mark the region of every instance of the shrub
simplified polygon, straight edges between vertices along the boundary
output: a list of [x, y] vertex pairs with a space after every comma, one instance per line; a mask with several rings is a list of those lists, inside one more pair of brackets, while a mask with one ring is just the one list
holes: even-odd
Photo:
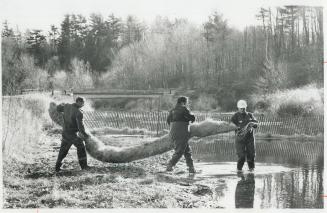
[[59, 58], [58, 56], [54, 56], [50, 58], [49, 59], [47, 63], [46, 62], [45, 68], [52, 77], [56, 70], [59, 70], [60, 66]]
[[57, 71], [54, 75], [53, 80], [55, 89], [56, 88], [58, 88], [63, 90], [69, 88], [69, 87], [67, 83], [67, 76], [66, 72], [62, 71]]
[[[141, 99], [143, 98], [138, 99], [120, 98], [121, 99], [100, 100], [94, 100], [92, 103], [92, 107], [93, 107], [98, 110], [118, 110], [137, 111], [156, 111], [158, 108], [158, 100], [156, 99]], [[167, 110], [174, 106], [174, 104], [171, 97], [165, 97], [165, 96], [161, 99], [160, 108], [162, 110]]]
[[72, 67], [73, 73], [69, 76], [70, 78], [68, 82], [72, 83], [71, 84], [70, 86], [75, 89], [92, 88], [93, 86], [93, 81], [91, 75], [90, 66], [86, 63], [77, 59], [73, 59], [72, 62]]
[[173, 96], [163, 96], [161, 100], [161, 104], [160, 102], [161, 108], [163, 110], [169, 110], [173, 107], [175, 106], [176, 102], [177, 99], [172, 97]]
[[256, 102], [254, 108], [257, 112], [264, 112], [268, 110], [270, 106], [270, 103], [267, 101], [259, 100], [261, 101]]
[[53, 79], [55, 88], [66, 89], [72, 88], [75, 90], [90, 88], [93, 88], [93, 81], [89, 65], [86, 63], [77, 59], [73, 59], [75, 60], [72, 60], [72, 72], [58, 71], [55, 73]]
[[302, 105], [295, 103], [285, 103], [280, 105], [277, 111], [277, 113], [280, 117], [285, 116], [291, 115], [294, 116], [301, 116], [305, 114], [305, 109]]
[[323, 88], [318, 88], [315, 84], [311, 84], [300, 88], [284, 90], [285, 91], [278, 91], [272, 94], [260, 95], [251, 95], [251, 102], [253, 102], [256, 108], [255, 112], [256, 111], [261, 111], [259, 106], [263, 106], [265, 112], [271, 113], [275, 113], [282, 116], [287, 114], [294, 115], [323, 115], [324, 113], [323, 92]]
[[48, 74], [45, 70], [39, 68], [34, 65], [34, 58], [24, 53], [23, 48], [20, 43], [12, 39], [7, 38], [2, 41], [3, 48], [2, 46], [2, 84], [3, 94], [15, 94], [19, 93], [20, 89], [36, 89], [38, 88], [43, 89], [47, 88], [47, 84]]
[[101, 100], [93, 100], [91, 105], [94, 109], [99, 110], [111, 110], [113, 109], [120, 110], [124, 109], [129, 100], [125, 98], [121, 98], [119, 99], [115, 99], [105, 100], [107, 99]]
[[208, 96], [204, 94], [200, 94], [202, 95], [199, 95], [198, 99], [195, 100], [192, 104], [192, 109], [199, 111], [209, 111], [217, 108], [218, 106], [217, 100], [212, 97]]

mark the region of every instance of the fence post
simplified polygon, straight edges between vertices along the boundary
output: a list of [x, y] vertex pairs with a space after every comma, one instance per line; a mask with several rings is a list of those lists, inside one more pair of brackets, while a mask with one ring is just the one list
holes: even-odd
[[116, 118], [117, 128], [120, 128], [119, 121], [119, 112], [117, 110], [116, 114]]
[[159, 121], [160, 117], [160, 108], [161, 102], [161, 98], [159, 95], [158, 104], [158, 109], [157, 114], [158, 112], [157, 119], [157, 129], [156, 133], [157, 132], [156, 134], [158, 137], [159, 133], [158, 135], [159, 129], [159, 125], [160, 119]]

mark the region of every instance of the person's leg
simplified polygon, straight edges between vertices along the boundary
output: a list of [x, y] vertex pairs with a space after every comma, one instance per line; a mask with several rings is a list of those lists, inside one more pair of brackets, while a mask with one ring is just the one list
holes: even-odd
[[62, 164], [62, 160], [66, 157], [69, 150], [72, 144], [72, 143], [64, 134], [63, 132], [63, 134], [61, 144], [58, 156], [56, 163], [55, 170], [58, 171], [59, 171]]
[[253, 170], [255, 167], [255, 141], [253, 137], [251, 137], [246, 145], [246, 149], [247, 163], [250, 170]]
[[243, 156], [238, 155], [237, 168], [237, 170], [242, 170], [245, 160], [245, 157]]
[[194, 166], [192, 156], [192, 152], [188, 143], [186, 143], [186, 147], [184, 152], [184, 156], [186, 161], [186, 165], [188, 166], [189, 170], [190, 173], [194, 173], [196, 172]]
[[174, 139], [175, 147], [174, 149], [175, 151], [172, 157], [167, 166], [167, 171], [172, 171], [172, 169], [176, 164], [185, 152], [186, 144], [183, 140], [179, 139], [176, 139], [175, 141]]
[[87, 156], [85, 146], [82, 139], [77, 136], [76, 136], [74, 140], [73, 141], [74, 146], [77, 148], [77, 154], [79, 163], [82, 169], [86, 169], [88, 167], [87, 164]]
[[242, 170], [245, 160], [246, 155], [245, 154], [245, 146], [244, 141], [238, 140], [237, 139], [235, 143], [236, 153], [238, 157], [237, 164], [237, 170]]

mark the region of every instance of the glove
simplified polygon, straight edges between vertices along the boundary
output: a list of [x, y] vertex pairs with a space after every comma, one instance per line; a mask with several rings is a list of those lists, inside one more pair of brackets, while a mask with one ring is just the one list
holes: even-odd
[[257, 123], [251, 122], [247, 125], [251, 128], [254, 127], [252, 128], [257, 128]]

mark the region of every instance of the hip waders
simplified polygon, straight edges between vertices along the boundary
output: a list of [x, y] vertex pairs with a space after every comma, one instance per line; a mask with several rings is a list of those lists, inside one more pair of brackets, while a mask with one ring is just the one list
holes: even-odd
[[188, 122], [186, 125], [185, 122], [174, 122], [171, 124], [170, 137], [170, 138], [174, 144], [174, 151], [175, 151], [168, 165], [172, 167], [175, 166], [182, 156], [184, 155], [186, 162], [186, 163], [189, 168], [193, 168], [193, 162], [191, 149], [188, 143], [189, 137], [190, 139], [190, 134], [188, 130]]
[[235, 136], [236, 138], [235, 143], [236, 153], [238, 157], [237, 165], [237, 169], [239, 170], [243, 170], [242, 169], [245, 161], [246, 159], [249, 169], [254, 169], [255, 167], [255, 162], [254, 164], [255, 158], [255, 140], [253, 134], [254, 133], [248, 133], [245, 137], [241, 137], [237, 135]]

